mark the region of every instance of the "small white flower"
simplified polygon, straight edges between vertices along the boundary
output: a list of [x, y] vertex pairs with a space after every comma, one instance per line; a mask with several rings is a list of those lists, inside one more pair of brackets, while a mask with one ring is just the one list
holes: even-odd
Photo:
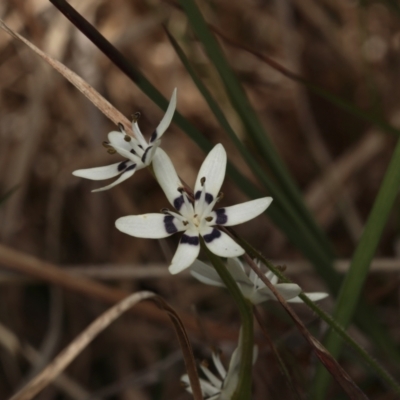
[[[237, 387], [239, 380], [239, 376], [241, 357], [242, 335], [240, 330], [239, 340], [239, 344], [232, 354], [229, 366], [228, 371], [224, 367], [218, 354], [212, 353], [212, 359], [216, 370], [217, 370], [219, 377], [212, 373], [207, 366], [200, 364], [200, 368], [208, 380], [200, 379], [200, 386], [205, 400], [231, 400], [232, 397]], [[192, 394], [188, 374], [181, 376], [181, 380], [186, 386], [186, 390]], [[253, 346], [253, 365], [257, 359], [258, 351], [257, 346]]]
[[222, 145], [218, 144], [213, 148], [204, 161], [197, 176], [193, 198], [185, 191], [170, 159], [162, 149], [158, 149], [158, 154], [153, 163], [154, 171], [159, 183], [170, 202], [178, 212], [165, 209], [163, 214], [147, 214], [136, 216], [128, 216], [120, 218], [116, 221], [116, 227], [121, 231], [135, 237], [150, 238], [165, 238], [177, 232], [184, 232], [170, 266], [169, 271], [173, 274], [178, 273], [191, 265], [198, 256], [200, 249], [200, 241], [199, 236], [201, 236], [209, 250], [220, 257], [234, 257], [244, 254], [244, 249], [225, 233], [218, 229], [218, 226], [230, 226], [242, 223], [254, 218], [264, 212], [272, 201], [271, 197], [261, 198], [233, 206], [218, 209], [213, 211], [214, 206], [221, 196], [220, 189], [224, 179], [227, 160], [226, 152]]
[[[248, 276], [246, 273], [244, 266], [238, 258], [231, 258], [227, 260], [228, 270], [237, 283], [242, 292], [244, 297], [251, 301], [255, 305], [271, 300], [277, 300], [275, 296], [272, 292], [251, 268]], [[203, 283], [214, 286], [225, 287], [225, 286], [215, 269], [200, 261], [196, 260], [191, 267], [191, 275]], [[267, 271], [265, 275], [269, 281], [273, 284], [276, 289], [287, 302], [296, 303], [302, 303], [301, 298], [297, 296], [303, 291], [297, 284], [291, 283], [278, 283], [278, 277], [271, 271]], [[313, 301], [317, 301], [327, 297], [328, 293], [318, 292], [304, 294]], [[260, 263], [255, 260], [259, 267]]]
[[102, 142], [110, 154], [118, 153], [127, 160], [107, 166], [77, 170], [73, 172], [75, 176], [93, 180], [103, 180], [113, 178], [119, 175], [121, 176], [112, 183], [104, 187], [97, 189], [91, 191], [94, 192], [107, 190], [113, 187], [131, 177], [137, 171], [150, 165], [161, 142], [161, 137], [169, 126], [171, 122], [176, 106], [176, 96], [177, 90], [174, 89], [169, 105], [165, 114], [158, 126], [153, 133], [148, 143], [146, 141], [137, 123], [140, 113], [136, 113], [132, 123], [132, 127], [135, 137], [127, 135], [121, 123], [119, 127], [121, 131], [113, 131], [108, 134], [108, 142]]

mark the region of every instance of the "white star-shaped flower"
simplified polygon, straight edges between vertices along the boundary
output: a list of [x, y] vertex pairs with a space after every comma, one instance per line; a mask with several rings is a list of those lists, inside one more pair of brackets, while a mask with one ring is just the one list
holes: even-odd
[[153, 168], [158, 181], [169, 201], [177, 211], [163, 210], [163, 215], [158, 213], [121, 217], [116, 222], [116, 227], [121, 231], [135, 237], [150, 238], [165, 238], [177, 232], [183, 232], [178, 248], [172, 260], [169, 270], [172, 274], [178, 273], [191, 265], [198, 256], [200, 249], [200, 236], [202, 237], [209, 250], [220, 257], [234, 257], [244, 254], [244, 249], [240, 246], [228, 235], [220, 230], [217, 226], [231, 226], [246, 222], [264, 212], [272, 201], [271, 197], [262, 198], [229, 207], [221, 208], [213, 211], [214, 206], [221, 196], [220, 191], [225, 175], [227, 157], [223, 145], [217, 144], [207, 156], [200, 169], [195, 184], [194, 197], [185, 191], [170, 159], [162, 149], [157, 150], [158, 155], [153, 161]]
[[158, 126], [152, 134], [148, 143], [141, 132], [137, 122], [141, 113], [136, 113], [132, 122], [132, 127], [135, 137], [128, 135], [121, 124], [119, 127], [121, 131], [113, 131], [108, 134], [108, 142], [102, 142], [110, 154], [118, 153], [127, 160], [106, 166], [86, 169], [77, 170], [73, 172], [75, 176], [93, 180], [103, 180], [113, 178], [119, 175], [121, 176], [112, 183], [104, 187], [91, 191], [95, 192], [107, 190], [113, 187], [131, 177], [137, 171], [150, 165], [161, 142], [161, 137], [170, 125], [176, 106], [176, 96], [177, 90], [174, 89], [169, 105], [165, 114]]
[[[271, 300], [277, 300], [275, 296], [272, 292], [251, 268], [248, 276], [245, 269], [239, 258], [231, 258], [227, 260], [227, 266], [230, 273], [237, 283], [242, 292], [244, 297], [251, 301], [255, 305]], [[225, 286], [215, 269], [200, 261], [196, 260], [191, 267], [191, 275], [203, 283], [214, 286], [225, 287]], [[273, 284], [276, 289], [287, 302], [296, 303], [304, 302], [297, 296], [303, 291], [297, 284], [291, 283], [278, 283], [278, 277], [271, 271], [267, 271], [265, 275], [269, 281]], [[317, 301], [326, 298], [329, 294], [321, 292], [315, 292], [313, 293], [304, 293], [313, 301]], [[255, 260], [259, 267], [260, 263]]]
[[[212, 360], [219, 377], [212, 373], [206, 365], [200, 364], [200, 368], [208, 380], [200, 379], [200, 384], [203, 395], [206, 400], [230, 400], [238, 386], [241, 356], [242, 335], [240, 331], [239, 344], [232, 354], [228, 369], [228, 372], [224, 367], [218, 354], [212, 353]], [[181, 380], [186, 386], [186, 390], [192, 394], [188, 374], [181, 376]], [[257, 359], [258, 351], [257, 346], [253, 346], [253, 365]]]

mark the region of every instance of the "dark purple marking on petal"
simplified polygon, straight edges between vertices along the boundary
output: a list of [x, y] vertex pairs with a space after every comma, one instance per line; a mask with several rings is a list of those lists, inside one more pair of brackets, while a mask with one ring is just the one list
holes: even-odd
[[225, 208], [222, 208], [215, 210], [216, 215], [216, 219], [215, 224], [219, 225], [223, 225], [227, 223], [228, 219], [228, 216], [226, 215]]
[[209, 243], [216, 239], [217, 239], [221, 236], [221, 232], [217, 229], [214, 228], [211, 233], [204, 235], [203, 236], [204, 241], [207, 243]]
[[178, 232], [178, 230], [174, 223], [173, 222], [174, 217], [170, 215], [166, 215], [163, 220], [166, 232], [170, 234], [172, 234]]
[[152, 143], [157, 139], [158, 135], [157, 130], [155, 130], [152, 134], [150, 139], [150, 143]]
[[130, 166], [125, 170], [125, 172], [130, 171], [136, 168], [136, 164], [134, 164]]
[[[214, 198], [212, 194], [206, 192], [205, 195], [205, 202], [206, 200], [207, 204], [210, 204], [213, 200]], [[196, 200], [199, 200], [202, 192], [200, 190], [196, 192], [195, 197]]]
[[183, 234], [181, 239], [179, 243], [192, 245], [194, 246], [198, 246], [199, 244], [199, 237], [197, 236], [191, 236], [184, 234]]
[[184, 202], [183, 195], [180, 196], [175, 199], [174, 198], [173, 204], [175, 209], [179, 211], [182, 206], [182, 205]]
[[153, 146], [148, 146], [150, 147], [147, 147], [143, 155], [141, 160], [142, 160], [143, 163], [145, 163], [146, 158], [149, 151], [152, 147]]
[[117, 170], [121, 172], [126, 169], [128, 161], [129, 160], [126, 160], [122, 162], [118, 165], [117, 169], [119, 169]]

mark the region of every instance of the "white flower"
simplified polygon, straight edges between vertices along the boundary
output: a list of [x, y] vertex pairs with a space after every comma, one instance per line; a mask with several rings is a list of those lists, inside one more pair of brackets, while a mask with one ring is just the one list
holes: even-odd
[[225, 233], [218, 229], [218, 226], [230, 226], [240, 224], [258, 216], [267, 209], [273, 199], [269, 197], [254, 200], [233, 206], [218, 209], [213, 211], [214, 206], [221, 196], [220, 189], [224, 179], [227, 160], [226, 152], [222, 145], [218, 143], [207, 156], [199, 171], [195, 185], [194, 198], [185, 191], [170, 159], [162, 149], [158, 149], [158, 154], [153, 163], [154, 171], [159, 183], [170, 202], [178, 212], [163, 209], [163, 214], [147, 214], [136, 216], [128, 216], [120, 218], [116, 221], [116, 226], [120, 231], [136, 237], [149, 238], [165, 238], [177, 232], [184, 232], [168, 271], [175, 274], [190, 266], [198, 256], [200, 249], [200, 241], [199, 236], [201, 236], [209, 250], [220, 257], [232, 257], [244, 254], [244, 249]]
[[[231, 400], [232, 397], [237, 387], [239, 380], [240, 363], [241, 358], [242, 335], [240, 331], [239, 340], [239, 344], [232, 354], [228, 370], [227, 372], [224, 367], [218, 354], [212, 353], [212, 359], [216, 370], [217, 370], [219, 377], [212, 373], [207, 366], [200, 364], [200, 368], [208, 380], [200, 379], [200, 386], [205, 400]], [[188, 374], [181, 376], [181, 380], [186, 386], [186, 390], [192, 394]], [[257, 346], [253, 346], [253, 365], [257, 359], [258, 351]]]
[[[277, 300], [275, 296], [272, 292], [251, 268], [248, 276], [246, 273], [244, 266], [238, 258], [231, 258], [227, 260], [227, 266], [230, 273], [237, 283], [242, 292], [244, 297], [251, 301], [255, 305], [271, 300]], [[215, 269], [205, 264], [198, 260], [196, 260], [191, 267], [191, 275], [203, 283], [214, 286], [225, 287], [225, 286]], [[303, 291], [297, 284], [291, 283], [278, 283], [278, 277], [272, 271], [268, 271], [265, 275], [269, 281], [273, 284], [276, 289], [287, 302], [296, 303], [302, 303], [301, 298], [297, 296]], [[328, 293], [318, 292], [304, 294], [313, 301], [318, 301], [328, 296]], [[261, 264], [255, 260], [259, 266]]]
[[125, 131], [122, 125], [119, 125], [120, 131], [113, 131], [108, 134], [108, 142], [102, 142], [110, 154], [118, 153], [127, 160], [106, 166], [86, 169], [74, 170], [73, 175], [84, 178], [94, 180], [103, 180], [113, 178], [119, 175], [121, 176], [112, 183], [104, 187], [97, 189], [91, 191], [94, 192], [107, 190], [113, 187], [129, 178], [138, 170], [150, 165], [161, 141], [161, 137], [169, 126], [171, 122], [176, 106], [176, 88], [175, 88], [166, 112], [160, 123], [151, 136], [149, 143], [147, 143], [137, 123], [140, 113], [136, 113], [132, 123], [132, 127], [135, 137], [128, 135]]

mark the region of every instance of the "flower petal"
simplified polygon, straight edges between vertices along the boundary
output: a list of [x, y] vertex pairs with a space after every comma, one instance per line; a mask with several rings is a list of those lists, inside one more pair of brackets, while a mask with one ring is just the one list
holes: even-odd
[[[216, 376], [206, 367], [200, 364], [200, 367], [205, 376], [206, 376], [214, 389], [217, 388], [219, 389], [210, 394], [214, 394], [218, 392], [216, 391], [219, 391], [222, 385], [222, 381]], [[222, 377], [222, 379], [224, 379], [226, 375], [226, 371], [225, 373]]]
[[[302, 290], [297, 284], [287, 283], [280, 284], [274, 285], [276, 289], [285, 300], [289, 301], [294, 298], [300, 294]], [[268, 287], [263, 287], [255, 292], [252, 297], [251, 301], [255, 304], [259, 304], [266, 301], [273, 300], [277, 301], [276, 297]]]
[[[205, 183], [206, 192], [215, 198], [217, 197], [220, 191], [225, 175], [226, 165], [227, 161], [227, 157], [226, 152], [222, 144], [217, 144], [209, 153], [205, 159], [200, 169], [196, 180], [195, 189], [195, 195], [202, 190], [202, 185], [201, 181], [204, 176], [206, 179]], [[208, 201], [209, 203], [212, 201]]]
[[137, 169], [137, 165], [132, 163], [131, 164], [131, 165], [125, 169], [125, 171], [121, 174], [119, 178], [112, 183], [104, 187], [92, 190], [92, 192], [98, 192], [107, 190], [121, 183], [129, 178], [134, 174]]
[[181, 239], [176, 252], [173, 258], [169, 267], [170, 274], [176, 274], [189, 267], [194, 261], [197, 257], [199, 253], [200, 249], [200, 243], [199, 238], [197, 233], [187, 230], [183, 235]]
[[182, 196], [178, 191], [178, 188], [182, 187], [182, 184], [168, 155], [159, 147], [156, 153], [153, 158], [153, 166], [154, 172], [159, 183], [170, 203], [172, 205], [179, 211], [181, 207], [177, 207], [179, 200]]
[[[318, 301], [323, 299], [329, 296], [329, 294], [328, 293], [320, 292], [313, 292], [311, 293], [303, 293], [312, 301]], [[293, 303], [303, 303], [302, 299], [298, 296], [286, 301]]]
[[232, 226], [246, 222], [256, 217], [265, 211], [272, 202], [272, 197], [266, 197], [231, 206], [219, 209], [212, 212], [213, 219], [212, 223], [214, 224], [226, 226]]
[[232, 239], [225, 233], [215, 228], [207, 227], [201, 230], [201, 234], [208, 249], [215, 254], [221, 257], [236, 257], [244, 254], [245, 253], [244, 249], [240, 246]]
[[190, 267], [190, 271], [191, 275], [204, 284], [221, 287], [225, 287], [225, 286], [215, 269], [202, 262], [196, 259]]
[[108, 138], [111, 146], [122, 156], [130, 160], [139, 165], [142, 164], [141, 157], [144, 151], [143, 146], [139, 147], [138, 140], [130, 136], [130, 140], [129, 142], [124, 139], [127, 135], [121, 132], [113, 131], [108, 134]]
[[150, 138], [150, 143], [154, 143], [158, 138], [159, 140], [169, 126], [172, 120], [176, 107], [177, 89], [175, 88], [171, 97], [168, 107], [164, 116]]
[[112, 178], [120, 174], [127, 168], [133, 164], [131, 161], [126, 160], [126, 161], [116, 163], [111, 165], [99, 167], [83, 169], [76, 170], [72, 172], [73, 175], [79, 177], [94, 180], [103, 180]]
[[182, 223], [177, 219], [168, 215], [153, 213], [155, 214], [147, 214], [135, 216], [127, 216], [116, 219], [115, 226], [122, 232], [135, 237], [144, 238], [164, 238], [169, 236], [176, 232], [183, 230]]
[[148, 165], [153, 161], [153, 158], [157, 150], [160, 143], [159, 141], [152, 146], [147, 147], [145, 152], [143, 153], [142, 160], [143, 164], [147, 166]]
[[242, 263], [241, 262], [238, 257], [233, 257], [235, 258], [228, 258], [227, 263], [227, 268], [230, 273], [237, 283], [244, 287], [252, 289], [254, 285], [253, 284], [253, 283], [246, 273]]
[[[126, 135], [124, 133], [117, 131], [112, 131], [108, 133], [108, 142], [109, 140], [111, 146], [115, 148], [117, 147], [120, 148], [124, 149], [129, 152], [132, 148], [131, 144], [124, 139]], [[130, 140], [134, 140], [133, 138]]]
[[133, 120], [135, 121], [132, 121], [132, 129], [139, 144], [145, 149], [148, 145], [141, 131], [137, 122], [137, 120]]
[[213, 362], [221, 378], [223, 379], [226, 377], [227, 373], [225, 368], [222, 363], [219, 355], [213, 352], [212, 355]]

